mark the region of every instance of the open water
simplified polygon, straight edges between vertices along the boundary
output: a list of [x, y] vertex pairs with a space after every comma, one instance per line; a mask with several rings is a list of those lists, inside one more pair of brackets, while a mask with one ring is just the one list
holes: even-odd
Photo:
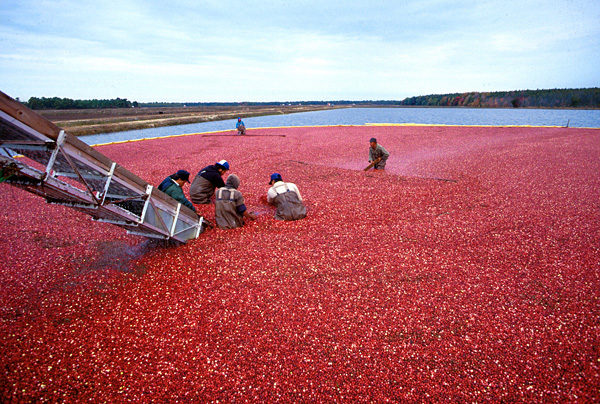
[[[294, 126], [345, 125], [362, 125], [370, 123], [404, 123], [425, 124], [506, 126], [513, 125], [585, 127], [600, 128], [600, 110], [525, 109], [444, 108], [347, 108], [343, 109], [254, 117], [242, 118], [248, 128]], [[97, 144], [182, 134], [208, 132], [234, 129], [237, 120], [230, 120], [145, 129], [79, 137], [88, 144]]]

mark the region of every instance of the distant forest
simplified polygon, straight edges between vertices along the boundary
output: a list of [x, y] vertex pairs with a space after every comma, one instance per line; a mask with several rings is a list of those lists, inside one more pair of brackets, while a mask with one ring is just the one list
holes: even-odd
[[130, 108], [139, 106], [137, 102], [130, 102], [129, 100], [120, 98], [112, 99], [72, 100], [74, 99], [54, 97], [50, 98], [43, 97], [39, 98], [35, 97], [31, 97], [28, 101], [23, 104], [34, 110], [55, 109], [59, 110], [72, 109], [92, 109], [115, 108]]
[[438, 94], [410, 97], [400, 101], [375, 100], [355, 101], [340, 100], [336, 101], [252, 102], [200, 102], [178, 103], [161, 102], [141, 103], [120, 98], [104, 100], [75, 100], [64, 98], [31, 97], [25, 104], [30, 108], [38, 110], [45, 109], [88, 109], [111, 108], [154, 107], [214, 106], [263, 106], [289, 104], [300, 105], [328, 105], [389, 106], [427, 106], [446, 107], [523, 108], [527, 107], [550, 108], [600, 108], [600, 88], [574, 89], [524, 90], [496, 92], [476, 92], [445, 94]]
[[516, 108], [523, 107], [568, 108], [600, 108], [600, 88], [577, 89], [524, 90], [518, 91], [494, 92], [476, 92], [432, 95], [412, 97], [404, 99], [400, 105], [411, 106], [452, 106], [475, 107], [512, 107]]

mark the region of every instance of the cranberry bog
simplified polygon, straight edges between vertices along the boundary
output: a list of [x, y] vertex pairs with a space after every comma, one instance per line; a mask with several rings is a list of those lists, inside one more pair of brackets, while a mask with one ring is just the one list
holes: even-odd
[[[563, 128], [412, 126], [343, 126], [257, 129], [247, 131], [253, 136], [194, 135], [97, 146], [98, 150], [154, 185], [180, 168], [196, 173], [204, 166], [225, 158], [239, 177], [248, 208], [260, 216], [242, 228], [226, 231], [212, 229], [184, 245], [168, 247], [128, 234], [115, 226], [91, 222], [87, 216], [60, 206], [48, 205], [41, 199], [16, 188], [0, 184], [1, 211], [0, 386], [1, 401], [261, 401], [344, 402], [367, 401], [600, 401], [600, 130]], [[265, 197], [272, 171], [298, 186], [308, 208], [308, 218], [295, 222], [276, 222]], [[391, 154], [385, 172], [365, 172], [370, 137], [375, 137]], [[213, 206], [198, 207], [208, 219], [214, 218]]]

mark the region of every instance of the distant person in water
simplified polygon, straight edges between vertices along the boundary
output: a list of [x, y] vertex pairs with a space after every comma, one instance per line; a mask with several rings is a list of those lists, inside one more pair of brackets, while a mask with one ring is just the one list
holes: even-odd
[[196, 210], [192, 203], [186, 198], [182, 189], [186, 182], [189, 183], [189, 179], [190, 173], [184, 170], [178, 170], [176, 173], [171, 175], [164, 179], [158, 187], [158, 189], [192, 210], [196, 213]]
[[236, 128], [238, 132], [238, 135], [245, 135], [246, 131], [245, 124], [239, 117], [236, 126]]
[[230, 168], [229, 164], [226, 160], [222, 160], [212, 165], [208, 166], [204, 168], [197, 174], [192, 183], [190, 189], [190, 194], [192, 202], [196, 204], [210, 204], [212, 196], [214, 195], [215, 189], [226, 186], [222, 178], [222, 177], [226, 171]]
[[386, 149], [382, 146], [378, 144], [376, 138], [370, 138], [369, 159], [369, 163], [374, 164], [373, 167], [376, 170], [384, 170], [389, 154]]

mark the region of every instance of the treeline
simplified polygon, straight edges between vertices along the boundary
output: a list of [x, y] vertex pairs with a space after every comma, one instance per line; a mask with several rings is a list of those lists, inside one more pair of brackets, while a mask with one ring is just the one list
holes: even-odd
[[260, 106], [301, 105], [338, 105], [361, 106], [439, 106], [484, 107], [488, 108], [501, 107], [582, 108], [600, 108], [600, 88], [534, 90], [527, 90], [492, 92], [478, 92], [439, 94], [411, 97], [401, 100], [374, 100], [354, 101], [348, 100], [326, 101], [301, 101], [239, 102], [160, 102], [140, 103], [119, 98], [107, 100], [74, 100], [66, 98], [31, 97], [25, 104], [32, 109], [91, 109], [114, 108], [151, 107], [185, 107], [200, 106], [213, 107], [217, 106], [228, 107]]
[[452, 106], [475, 107], [512, 107], [516, 108], [523, 107], [568, 108], [600, 108], [600, 88], [571, 89], [528, 90], [495, 92], [476, 92], [445, 94], [437, 94], [405, 98], [400, 105], [411, 106]]
[[53, 98], [41, 97], [31, 97], [28, 101], [23, 104], [34, 110], [54, 109], [60, 110], [69, 109], [92, 109], [115, 108], [130, 108], [139, 106], [137, 102], [130, 102], [129, 100], [120, 98], [112, 99], [75, 100], [67, 98], [51, 97]]

